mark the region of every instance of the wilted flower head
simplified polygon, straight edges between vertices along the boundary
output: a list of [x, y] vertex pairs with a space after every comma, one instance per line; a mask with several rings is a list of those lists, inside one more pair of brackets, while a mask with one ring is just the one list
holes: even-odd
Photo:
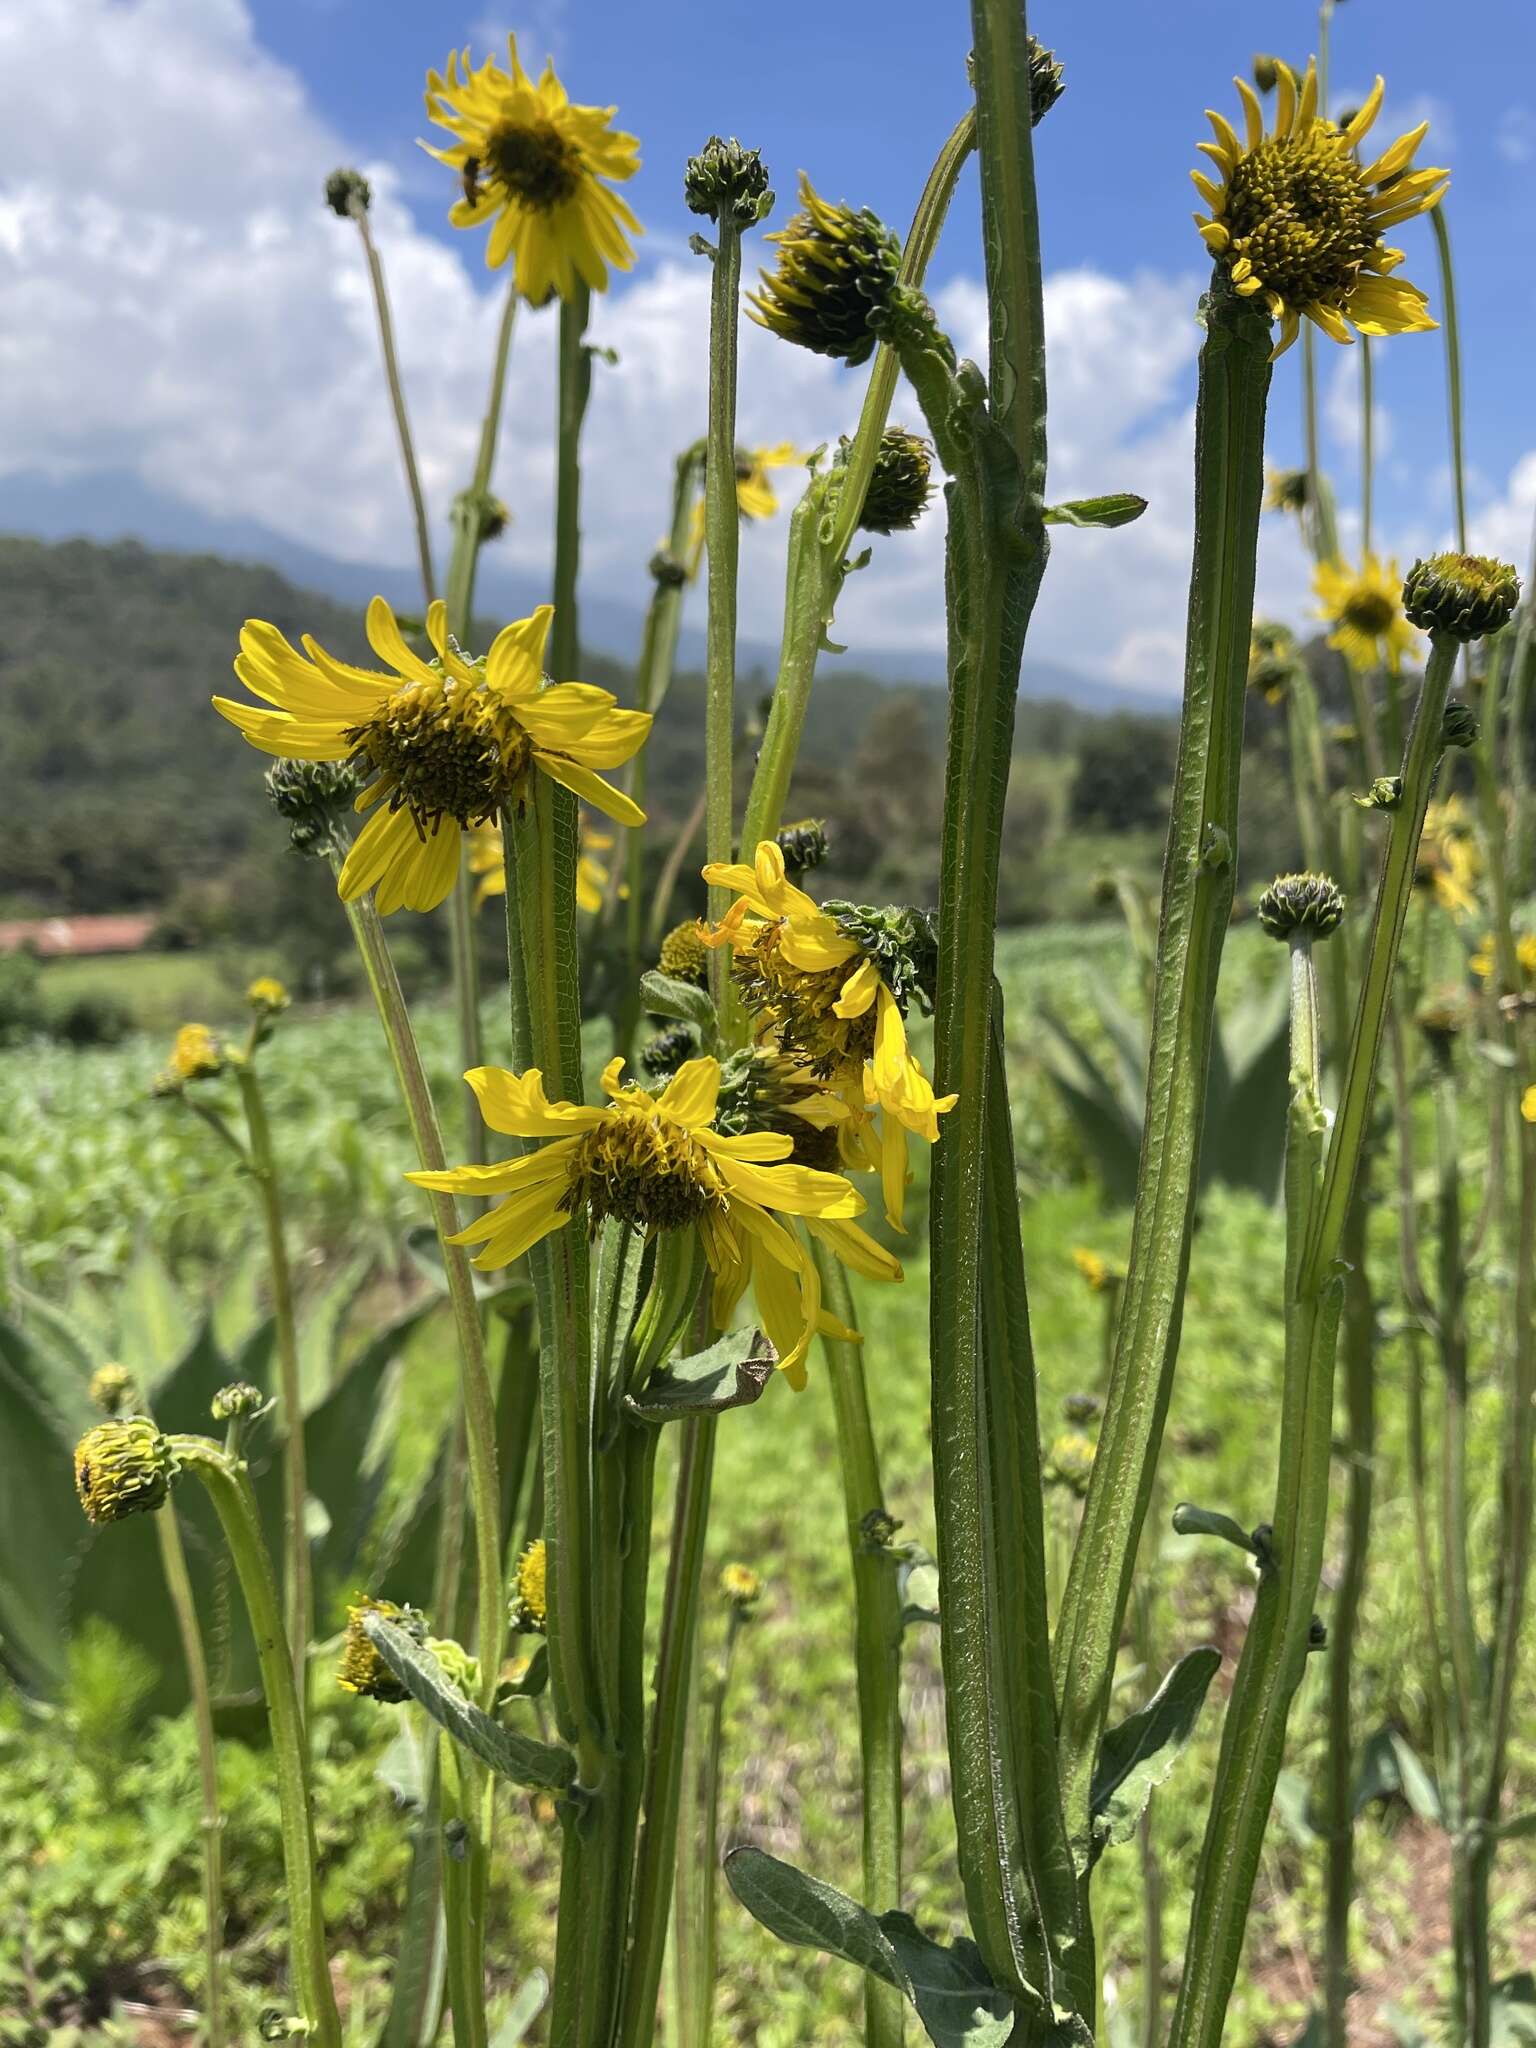
[[344, 1690], [388, 1704], [403, 1704], [411, 1697], [407, 1688], [403, 1686], [370, 1637], [365, 1626], [368, 1616], [379, 1616], [401, 1628], [417, 1643], [425, 1643], [427, 1632], [425, 1618], [417, 1610], [367, 1596], [347, 1609], [348, 1618], [336, 1671], [336, 1683]]
[[1195, 222], [1234, 293], [1256, 301], [1281, 326], [1276, 355], [1293, 343], [1303, 316], [1339, 343], [1352, 341], [1350, 326], [1369, 336], [1433, 329], [1424, 292], [1391, 274], [1404, 258], [1382, 240], [1387, 230], [1436, 204], [1447, 187], [1445, 170], [1409, 168], [1429, 124], [1406, 134], [1370, 163], [1362, 163], [1359, 147], [1380, 112], [1385, 86], [1379, 77], [1364, 106], [1342, 127], [1319, 115], [1317, 71], [1310, 62], [1300, 83], [1288, 66], [1275, 61], [1277, 101], [1273, 132], [1267, 134], [1259, 99], [1246, 80], [1235, 80], [1246, 118], [1244, 139], [1219, 112], [1207, 111], [1216, 141], [1198, 145], [1220, 175], [1191, 174], [1211, 213]]
[[610, 267], [628, 271], [635, 257], [625, 235], [642, 232], [630, 207], [611, 186], [631, 179], [639, 167], [638, 141], [611, 126], [616, 109], [574, 104], [549, 63], [536, 85], [520, 65], [515, 36], [508, 36], [508, 69], [489, 59], [476, 71], [467, 51], [450, 55], [445, 73], [429, 72], [426, 97], [428, 116], [455, 138], [449, 147], [427, 151], [458, 173], [461, 191], [448, 216], [454, 227], [468, 228], [491, 221], [485, 261], [493, 269], [514, 257], [516, 289], [534, 305], [543, 305], [553, 292], [569, 300], [583, 281], [592, 291], [606, 291]]
[[1405, 656], [1414, 657], [1420, 645], [1403, 611], [1402, 588], [1395, 561], [1384, 561], [1367, 552], [1356, 570], [1341, 561], [1319, 564], [1314, 575], [1314, 590], [1321, 604], [1318, 615], [1332, 624], [1327, 643], [1342, 653], [1353, 668], [1364, 673], [1383, 665], [1397, 675]]
[[925, 437], [900, 426], [888, 426], [883, 432], [859, 522], [861, 529], [885, 535], [914, 528], [932, 494], [932, 445]]
[[1331, 934], [1342, 920], [1346, 905], [1343, 893], [1329, 876], [1311, 872], [1280, 876], [1267, 887], [1259, 898], [1257, 913], [1260, 925], [1272, 937], [1285, 941], [1298, 932], [1319, 940]]
[[801, 211], [781, 230], [767, 238], [779, 248], [776, 269], [761, 273], [761, 290], [747, 295], [751, 317], [784, 339], [855, 366], [867, 359], [876, 345], [875, 321], [891, 300], [897, 284], [901, 252], [895, 236], [867, 209], [859, 211], [821, 199], [803, 173], [800, 182]]
[[87, 1518], [94, 1524], [112, 1523], [136, 1514], [157, 1511], [165, 1502], [178, 1468], [167, 1439], [149, 1418], [135, 1416], [103, 1421], [82, 1436], [75, 1451], [74, 1468], [77, 1493]]
[[1449, 552], [1415, 562], [1403, 584], [1402, 598], [1407, 617], [1415, 624], [1465, 643], [1499, 631], [1512, 615], [1519, 598], [1520, 579], [1512, 566], [1496, 558]]

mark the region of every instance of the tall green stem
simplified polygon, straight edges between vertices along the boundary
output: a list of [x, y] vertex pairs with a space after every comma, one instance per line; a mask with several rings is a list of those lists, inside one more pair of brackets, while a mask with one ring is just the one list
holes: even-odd
[[1464, 553], [1467, 547], [1467, 527], [1461, 360], [1455, 279], [1450, 241], [1442, 203], [1431, 209], [1430, 218], [1435, 238], [1442, 295], [1442, 324], [1445, 336], [1447, 391], [1457, 543], [1458, 550]]
[[250, 1168], [256, 1184], [266, 1234], [284, 1427], [283, 1474], [284, 1599], [287, 1634], [302, 1703], [307, 1697], [309, 1648], [313, 1622], [310, 1548], [305, 1516], [307, 1494], [303, 1407], [293, 1287], [285, 1240], [282, 1200], [263, 1095], [253, 1061], [249, 1057], [235, 1068], [247, 1128]]
[[[898, 367], [895, 349], [883, 343], [876, 353], [855, 438], [830, 508], [827, 500], [836, 475], [815, 478], [791, 518], [783, 634], [775, 692], [746, 807], [741, 843], [747, 852], [779, 830], [800, 745], [818, 656], [838, 598], [848, 548], [855, 535], [895, 388]], [[937, 242], [960, 171], [976, 142], [976, 115], [968, 111], [947, 139], [926, 182], [904, 249], [900, 283], [914, 288], [920, 285]], [[830, 538], [822, 540], [822, 525], [829, 509], [832, 515]]]
[[562, 299], [559, 312], [556, 506], [553, 599], [555, 610], [550, 643], [551, 670], [557, 680], [571, 679], [578, 674], [580, 653], [578, 590], [580, 549], [580, 437], [590, 391], [591, 355], [585, 338], [590, 309], [590, 292], [578, 281], [569, 299]]
[[183, 1652], [197, 1743], [202, 1814], [201, 1832], [206, 1985], [204, 2023], [206, 2048], [223, 2048], [225, 2026], [223, 1968], [222, 1820], [211, 1694], [205, 1650], [181, 1532], [173, 1504], [153, 1517], [163, 1570]]
[[437, 594], [427, 514], [417, 463], [396, 348], [393, 323], [383, 269], [373, 238], [366, 207], [354, 201], [350, 210], [357, 225], [366, 256], [386, 376], [412, 510], [424, 601], [430, 604]]
[[[876, 1525], [886, 1511], [869, 1405], [861, 1345], [825, 1336], [822, 1342], [834, 1407], [855, 1604], [855, 1662], [861, 1757], [863, 1904], [876, 1915], [900, 1907], [902, 1872], [902, 1725], [899, 1692], [902, 1614], [895, 1562], [881, 1542]], [[899, 2048], [904, 2036], [905, 2001], [899, 1992], [867, 1973], [865, 1979], [865, 2048]], [[818, 1241], [813, 1246], [826, 1309], [846, 1327], [855, 1328], [855, 1306], [844, 1268]]]
[[471, 484], [456, 502], [453, 513], [454, 540], [445, 589], [449, 633], [466, 645], [472, 630], [475, 580], [494, 468], [505, 385], [518, 304], [515, 280], [508, 283], [498, 328], [489, 389]]
[[[729, 863], [733, 856], [734, 693], [739, 525], [735, 463], [735, 442], [741, 230], [731, 205], [721, 207], [712, 261], [706, 458], [704, 496], [708, 575], [705, 732], [706, 852], [710, 863]], [[710, 954], [709, 976], [716, 1007], [723, 1017], [733, 1005], [726, 951], [720, 948]], [[710, 918], [718, 921], [730, 905], [731, 891], [712, 885], [708, 903]]]
[[271, 1735], [273, 1772], [278, 1795], [291, 1957], [292, 1988], [310, 2039], [319, 2048], [340, 2048], [341, 2030], [327, 1962], [303, 1722], [293, 1664], [285, 1639], [272, 1566], [262, 1539], [256, 1505], [243, 1466], [236, 1466], [213, 1441], [198, 1437], [176, 1436], [168, 1439], [184, 1471], [193, 1474], [204, 1486], [219, 1517], [248, 1612], [258, 1658]]
[[1374, 365], [1373, 346], [1369, 336], [1362, 335], [1360, 341], [1362, 425], [1361, 474], [1361, 557], [1369, 556], [1372, 550], [1374, 485]]
[[1177, 1355], [1193, 1225], [1218, 976], [1234, 891], [1242, 733], [1262, 481], [1265, 406], [1270, 377], [1270, 323], [1245, 303], [1217, 294], [1207, 300], [1196, 419], [1196, 517], [1183, 707], [1166, 853], [1143, 1144], [1129, 1256], [1104, 1419], [1054, 1647], [1068, 1828], [1078, 1842], [1086, 1836], [1092, 1773], [1111, 1692], [1116, 1654], [1137, 1548], [1151, 1493]]

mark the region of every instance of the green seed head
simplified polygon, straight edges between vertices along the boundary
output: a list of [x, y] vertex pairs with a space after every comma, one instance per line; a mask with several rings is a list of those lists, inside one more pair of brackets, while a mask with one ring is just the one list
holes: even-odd
[[1259, 923], [1270, 936], [1284, 941], [1299, 931], [1316, 938], [1325, 938], [1338, 927], [1345, 911], [1345, 895], [1329, 877], [1314, 872], [1279, 876], [1261, 895], [1257, 908]]
[[824, 201], [802, 174], [800, 189], [801, 211], [769, 239], [779, 247], [776, 269], [761, 273], [761, 290], [747, 295], [752, 318], [786, 340], [853, 365], [863, 363], [875, 349], [880, 316], [892, 306], [901, 262], [898, 240], [872, 212]]
[[739, 229], [750, 227], [765, 217], [772, 207], [774, 195], [769, 188], [768, 173], [757, 150], [744, 147], [737, 140], [711, 136], [701, 152], [688, 160], [684, 180], [684, 198], [691, 212], [719, 221], [728, 215]]
[[824, 821], [807, 818], [782, 827], [774, 837], [784, 858], [786, 874], [793, 880], [821, 865], [828, 857], [829, 847]]
[[1466, 643], [1498, 631], [1511, 617], [1519, 598], [1520, 580], [1513, 567], [1497, 558], [1448, 552], [1415, 562], [1404, 581], [1403, 611], [1411, 624]]
[[932, 446], [924, 437], [899, 426], [889, 426], [883, 433], [859, 522], [861, 529], [885, 535], [910, 530], [916, 525], [931, 495]]
[[134, 1416], [105, 1421], [86, 1433], [77, 1446], [74, 1463], [77, 1492], [87, 1518], [97, 1525], [123, 1520], [132, 1515], [157, 1511], [165, 1502], [178, 1469], [168, 1441], [149, 1418]]
[[371, 189], [368, 181], [358, 170], [343, 167], [333, 171], [326, 180], [324, 194], [326, 203], [338, 217], [345, 218], [367, 213], [371, 203]]
[[378, 1615], [400, 1627], [418, 1643], [426, 1641], [427, 1630], [425, 1617], [416, 1610], [366, 1596], [348, 1608], [348, 1618], [335, 1676], [338, 1686], [354, 1694], [392, 1704], [402, 1704], [411, 1697], [372, 1642], [364, 1625], [369, 1615]]
[[1447, 748], [1468, 749], [1476, 743], [1480, 732], [1479, 721], [1470, 707], [1460, 702], [1451, 702], [1445, 706], [1442, 722], [1442, 743]]

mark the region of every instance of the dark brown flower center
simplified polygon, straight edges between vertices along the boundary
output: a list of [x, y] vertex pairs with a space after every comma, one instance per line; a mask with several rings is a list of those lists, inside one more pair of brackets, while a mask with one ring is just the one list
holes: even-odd
[[1378, 637], [1386, 633], [1396, 617], [1396, 606], [1389, 594], [1361, 588], [1345, 601], [1342, 613], [1342, 623], [1369, 637]]
[[358, 756], [391, 781], [390, 808], [408, 808], [424, 833], [446, 815], [466, 828], [489, 818], [519, 800], [531, 761], [531, 741], [511, 713], [481, 686], [446, 678], [439, 686], [410, 682], [395, 692], [372, 718], [343, 735], [355, 745]]
[[705, 1152], [680, 1125], [638, 1106], [630, 1111], [620, 1107], [582, 1137], [570, 1164], [570, 1183], [560, 1205], [570, 1214], [585, 1210], [593, 1230], [610, 1216], [646, 1233], [681, 1228], [700, 1221], [708, 1210], [723, 1203], [723, 1193]]
[[1361, 265], [1377, 245], [1378, 236], [1367, 218], [1370, 195], [1357, 160], [1336, 130], [1315, 123], [1302, 138], [1265, 141], [1242, 158], [1231, 174], [1224, 222], [1232, 236], [1228, 261], [1246, 256], [1264, 286], [1295, 307], [1316, 303], [1340, 307], [1356, 285]]
[[531, 123], [506, 124], [492, 130], [487, 141], [486, 164], [514, 196], [535, 211], [546, 212], [570, 198], [577, 188], [580, 174], [578, 153], [551, 122], [541, 120]]

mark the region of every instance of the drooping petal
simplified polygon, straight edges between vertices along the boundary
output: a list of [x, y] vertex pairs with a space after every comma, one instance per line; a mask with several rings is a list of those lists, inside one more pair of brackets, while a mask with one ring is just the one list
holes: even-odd
[[535, 748], [533, 758], [546, 774], [618, 823], [628, 826], [643, 824], [646, 816], [630, 797], [614, 788], [594, 772], [560, 755]]
[[712, 1122], [717, 1110], [721, 1072], [719, 1062], [710, 1056], [688, 1060], [681, 1066], [657, 1101], [657, 1112], [688, 1131], [700, 1130]]
[[464, 1078], [474, 1092], [487, 1126], [503, 1134], [532, 1138], [563, 1138], [594, 1127], [606, 1113], [601, 1109], [547, 1099], [540, 1069], [531, 1069], [519, 1076], [501, 1068], [483, 1067], [467, 1071]]

